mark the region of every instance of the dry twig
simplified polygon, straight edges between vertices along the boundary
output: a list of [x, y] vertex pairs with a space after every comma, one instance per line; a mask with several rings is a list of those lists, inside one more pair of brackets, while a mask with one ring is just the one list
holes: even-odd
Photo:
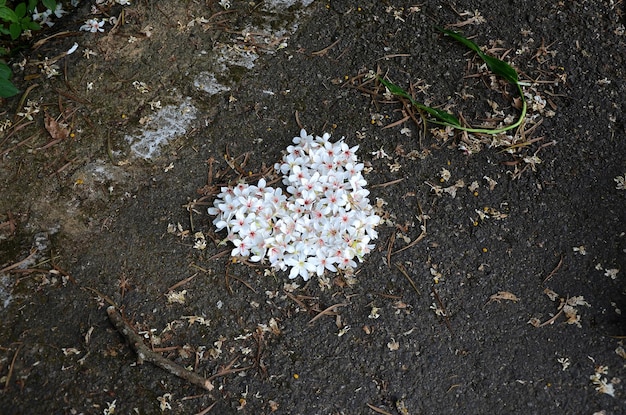
[[37, 248], [33, 249], [28, 257], [18, 262], [8, 266], [2, 269], [0, 269], [0, 273], [5, 273], [19, 267], [24, 264], [25, 264], [37, 254], [38, 250], [36, 249]]
[[147, 361], [163, 369], [176, 376], [202, 388], [211, 391], [214, 387], [210, 380], [190, 371], [179, 365], [150, 350], [144, 343], [142, 337], [137, 334], [132, 328], [123, 318], [115, 306], [108, 306], [107, 311], [108, 317], [114, 326], [128, 341], [137, 354], [139, 364]]
[[555, 275], [562, 265], [564, 257], [561, 255], [560, 259], [557, 265], [548, 275], [543, 281], [543, 285], [544, 284]]
[[309, 321], [309, 324], [311, 324], [320, 318], [324, 315], [336, 315], [335, 312], [335, 308], [346, 306], [350, 304], [351, 303], [339, 303], [328, 307], [319, 313]]
[[10, 383], [10, 380], [12, 376], [16, 359], [19, 352], [22, 346], [21, 343], [20, 345], [17, 349], [11, 361], [11, 363], [6, 378], [4, 390], [6, 391]]
[[385, 415], [392, 415], [392, 414], [386, 411], [376, 407], [368, 403], [367, 402], [367, 406], [372, 410], [377, 413], [379, 413]]
[[312, 52], [311, 55], [316, 56], [325, 56], [329, 51], [331, 49], [339, 43], [341, 39], [339, 39], [337, 40], [328, 46], [318, 51]]
[[189, 282], [193, 279], [198, 275], [198, 273], [194, 273], [193, 275], [185, 279], [178, 282], [172, 286], [168, 288], [167, 293], [171, 292], [185, 284]]
[[405, 179], [404, 178], [400, 178], [400, 179], [393, 180], [388, 182], [377, 184], [370, 186], [372, 188], [382, 188], [387, 187], [401, 182]]
[[200, 412], [195, 415], [205, 415], [218, 403], [216, 402], [215, 402]]
[[416, 286], [416, 285], [412, 279], [408, 274], [405, 268], [402, 264], [398, 263], [394, 264], [398, 269], [405, 277], [409, 282], [415, 291], [418, 295], [422, 295]]
[[[389, 247], [388, 257], [388, 261], [391, 256], [413, 247], [414, 246], [426, 237], [427, 233], [426, 222], [426, 218], [424, 215], [420, 204], [418, 202], [418, 206], [420, 213], [419, 217], [421, 218], [422, 225], [422, 231], [418, 237], [410, 243], [402, 248], [398, 249], [397, 251], [391, 252], [393, 245], [393, 241]], [[390, 267], [390, 263], [388, 262], [388, 263]]]

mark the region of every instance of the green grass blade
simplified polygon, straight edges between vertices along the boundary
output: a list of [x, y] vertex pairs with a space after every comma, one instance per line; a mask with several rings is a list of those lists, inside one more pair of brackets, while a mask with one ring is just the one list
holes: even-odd
[[414, 100], [411, 95], [400, 87], [378, 76], [379, 81], [394, 95], [406, 98], [410, 101], [412, 105], [433, 117], [427, 121], [437, 124], [453, 127], [460, 130], [472, 133], [487, 134], [499, 134], [519, 127], [523, 122], [525, 118], [527, 109], [527, 105], [519, 79], [518, 74], [515, 69], [505, 62], [501, 60], [486, 54], [475, 43], [456, 32], [437, 27], [437, 29], [461, 43], [476, 53], [487, 65], [492, 72], [497, 75], [502, 77], [512, 84], [516, 86], [522, 101], [521, 115], [515, 123], [501, 128], [492, 129], [488, 128], [471, 128], [462, 126], [460, 122], [454, 115], [442, 110], [426, 106]]
[[400, 87], [378, 76], [379, 81], [394, 95], [406, 98], [417, 108], [426, 112], [437, 119], [441, 123], [445, 125], [450, 125], [456, 127], [460, 127], [461, 125], [459, 120], [453, 115], [445, 111], [430, 107], [429, 107], [414, 100], [411, 95]]
[[389, 81], [388, 81], [381, 77], [378, 77], [379, 81], [394, 95], [401, 96], [413, 101], [413, 98], [405, 91], [400, 87], [396, 85]]
[[514, 68], [505, 62], [484, 53], [475, 43], [456, 32], [441, 28], [436, 28], [445, 34], [460, 42], [470, 49], [476, 52], [487, 65], [493, 73], [502, 77], [512, 84], [518, 84], [518, 75]]
[[470, 49], [476, 52], [477, 54], [482, 55], [483, 53], [481, 49], [472, 41], [462, 36], [458, 33], [453, 31], [438, 27], [437, 28], [438, 30], [458, 41], [463, 44]]
[[423, 105], [416, 106], [425, 111], [439, 120], [442, 124], [447, 125], [454, 127], [461, 127], [461, 123], [454, 115], [449, 113], [445, 111]]
[[493, 73], [502, 77], [512, 84], [517, 85], [519, 81], [517, 72], [509, 65], [503, 61], [485, 54], [480, 54], [481, 58], [485, 61], [490, 69]]

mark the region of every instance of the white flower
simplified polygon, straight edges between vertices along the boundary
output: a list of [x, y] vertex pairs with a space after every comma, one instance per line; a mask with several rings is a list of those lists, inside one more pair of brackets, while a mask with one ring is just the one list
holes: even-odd
[[374, 160], [383, 158], [387, 158], [387, 159], [391, 158], [384, 150], [382, 147], [377, 151], [371, 152], [371, 156], [372, 154], [374, 156]]
[[[33, 21], [37, 21], [42, 25], [48, 25], [46, 26], [51, 27], [55, 24], [50, 20], [50, 18], [53, 13], [50, 9], [45, 10], [45, 11], [40, 13], [35, 9], [34, 13], [32, 15], [32, 19]], [[56, 16], [59, 17], [61, 16]]]
[[33, 120], [33, 115], [39, 113], [40, 110], [39, 105], [37, 102], [28, 99], [27, 103], [22, 112], [18, 112], [17, 115], [21, 117], [24, 117], [31, 121]]
[[309, 279], [309, 272], [316, 272], [316, 266], [308, 261], [307, 257], [303, 254], [301, 254], [297, 257], [291, 257], [286, 260], [285, 264], [292, 267], [289, 276], [290, 279], [294, 279], [298, 276], [302, 276], [305, 281]]
[[80, 27], [79, 30], [93, 33], [100, 32], [104, 32], [103, 25], [104, 27], [105, 21], [103, 20], [99, 21], [96, 19], [90, 19], [84, 22], [86, 23]]
[[614, 397], [614, 388], [613, 384], [609, 382], [606, 378], [602, 378], [601, 374], [606, 374], [607, 372], [606, 370], [602, 371], [600, 370], [606, 368], [601, 366], [595, 370], [597, 372], [590, 376], [590, 379], [594, 385], [596, 390], [600, 393], [607, 394]]
[[63, 9], [63, 5], [60, 3], [58, 3], [53, 13], [58, 18], [59, 18], [68, 13], [64, 10]]
[[233, 188], [223, 187], [208, 213], [216, 217], [213, 222], [217, 230], [227, 229], [226, 240], [234, 243], [233, 256], [249, 257], [250, 261], [257, 262], [267, 259], [275, 270], [286, 270], [290, 267], [289, 278], [301, 277], [307, 281], [313, 273], [322, 276], [326, 271], [337, 272], [337, 268], [349, 270], [355, 267], [374, 247], [370, 242], [378, 236], [374, 229], [380, 221], [368, 199], [369, 192], [365, 188], [367, 183], [361, 174], [364, 167], [356, 158], [357, 146], [351, 148], [343, 142], [332, 143], [328, 134], [315, 138], [302, 130], [289, 147], [281, 162], [275, 164], [275, 169], [283, 174], [283, 182], [289, 195], [284, 194], [282, 189], [269, 187], [263, 178], [255, 185], [240, 183]]
[[236, 257], [237, 256], [247, 257], [250, 253], [249, 248], [249, 241], [247, 240], [236, 239], [232, 241], [235, 246], [236, 247], [232, 250], [231, 255]]
[[77, 49], [79, 45], [75, 42], [71, 48], [65, 53], [68, 55], [69, 55], [75, 52]]

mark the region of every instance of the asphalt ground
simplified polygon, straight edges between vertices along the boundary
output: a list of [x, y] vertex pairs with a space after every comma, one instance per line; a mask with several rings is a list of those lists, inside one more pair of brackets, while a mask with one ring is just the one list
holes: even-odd
[[[213, 1], [185, 2], [135, 1], [129, 6], [107, 6], [94, 16], [88, 1], [34, 39], [47, 39], [15, 58], [15, 84], [26, 94], [5, 101], [2, 117], [14, 123], [1, 132], [0, 270], [0, 414], [216, 413], [285, 414], [620, 414], [625, 413], [625, 212], [625, 65], [624, 4], [612, 1], [530, 2], [513, 1], [399, 2], [232, 2], [228, 9]], [[375, 247], [354, 272], [290, 280], [287, 272], [228, 258], [232, 246], [218, 244], [227, 234], [216, 231], [207, 212], [222, 185], [280, 179], [272, 169], [301, 128], [358, 146], [371, 201], [382, 218]], [[523, 126], [499, 136], [468, 134], [427, 124], [407, 102], [389, 95], [371, 75], [377, 74], [409, 91], [418, 102], [449, 111], [473, 126], [515, 123], [522, 105], [514, 87], [493, 74], [476, 55], [435, 28], [459, 30], [489, 54], [510, 63], [520, 75], [529, 108]], [[119, 26], [107, 21], [102, 34], [77, 31], [86, 19], [118, 16]], [[49, 77], [51, 60], [76, 42], [79, 50], [56, 61], [58, 74]], [[131, 331], [140, 334], [144, 361], [139, 365]], [[210, 381], [203, 389], [185, 370]], [[106, 313], [110, 305], [121, 314], [117, 320]], [[30, 105], [34, 122], [23, 115]]]

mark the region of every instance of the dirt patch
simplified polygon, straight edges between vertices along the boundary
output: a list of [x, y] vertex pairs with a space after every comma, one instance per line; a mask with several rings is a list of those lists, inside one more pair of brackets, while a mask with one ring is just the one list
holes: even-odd
[[[26, 57], [20, 89], [36, 84], [23, 102], [8, 100], [4, 118], [13, 122], [1, 133], [0, 264], [0, 407], [3, 413], [159, 413], [293, 413], [553, 413], [600, 412], [617, 415], [624, 406], [624, 325], [625, 192], [619, 178], [626, 174], [623, 85], [625, 49], [623, 4], [610, 1], [498, 5], [477, 1], [387, 5], [372, 1], [349, 7], [331, 2], [231, 2], [228, 9], [216, 2], [141, 2], [108, 8], [96, 18], [118, 16], [118, 25], [106, 23], [104, 33], [77, 32], [92, 10], [87, 2], [53, 27], [55, 32], [70, 31], [68, 36], [51, 38]], [[383, 218], [375, 248], [355, 274], [289, 281], [287, 273], [231, 261], [206, 211], [218, 186], [271, 169], [302, 125], [315, 134], [326, 132], [359, 146], [358, 155], [366, 166], [371, 199]], [[367, 77], [371, 71], [385, 74], [427, 104], [448, 109], [476, 126], [517, 115], [515, 91], [492, 76], [477, 58], [434, 29], [449, 24], [519, 70], [531, 108], [524, 131], [498, 138], [456, 133], [414, 123], [404, 106]], [[155, 352], [210, 379], [214, 388], [207, 392], [150, 364], [136, 365], [136, 355], [107, 318], [106, 308], [113, 303]], [[60, 75], [47, 78], [42, 60], [69, 49], [77, 41], [80, 49], [57, 63]], [[70, 135], [60, 139], [58, 128], [66, 128]]]

